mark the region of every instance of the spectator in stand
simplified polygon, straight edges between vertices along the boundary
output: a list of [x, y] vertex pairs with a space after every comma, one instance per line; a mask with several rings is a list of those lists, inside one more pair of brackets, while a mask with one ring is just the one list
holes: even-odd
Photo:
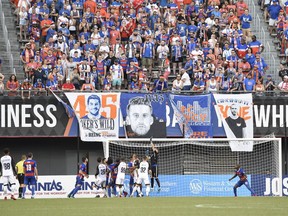
[[67, 78], [66, 81], [67, 82], [62, 85], [62, 90], [65, 91], [74, 91], [75, 90], [75, 86], [70, 82], [70, 78]]
[[268, 12], [268, 16], [270, 17], [269, 20], [269, 31], [271, 35], [273, 28], [274, 30], [276, 25], [275, 25], [279, 15], [281, 9], [282, 9], [280, 5], [278, 4], [278, 0], [272, 0], [272, 2], [273, 4], [269, 6], [267, 10]]
[[85, 80], [85, 84], [84, 82], [81, 88], [81, 91], [94, 91], [95, 89], [90, 80], [90, 77], [86, 77]]
[[237, 77], [233, 77], [232, 82], [232, 84], [230, 90], [231, 92], [238, 91], [243, 91], [243, 81]]
[[282, 80], [283, 81], [284, 76], [288, 76], [288, 69], [283, 65], [285, 64], [280, 64], [279, 75], [279, 76]]
[[0, 73], [0, 95], [3, 95], [4, 93], [5, 88], [4, 79], [5, 78], [3, 74]]
[[256, 81], [252, 78], [252, 74], [250, 73], [248, 73], [246, 79], [244, 79], [243, 87], [245, 92], [249, 91], [253, 91], [254, 93], [255, 89]]
[[211, 78], [206, 82], [206, 91], [209, 92], [213, 93], [214, 92], [218, 92], [219, 88], [219, 85], [217, 80], [216, 79], [214, 73], [212, 76], [211, 74]]
[[255, 91], [257, 96], [262, 96], [265, 90], [265, 85], [264, 87], [262, 79], [258, 79], [255, 86]]
[[154, 82], [153, 89], [154, 92], [162, 92], [167, 90], [168, 88], [168, 84], [163, 75], [161, 75], [160, 75], [158, 80], [157, 78]]
[[181, 91], [183, 87], [183, 81], [181, 80], [181, 76], [182, 75], [178, 74], [177, 73], [176, 78], [173, 82], [172, 85], [172, 92], [181, 92]]
[[12, 74], [6, 84], [6, 87], [8, 91], [9, 91], [8, 96], [16, 96], [17, 94], [17, 89], [18, 91], [20, 86], [19, 83], [15, 74]]
[[31, 95], [31, 90], [33, 86], [31, 84], [29, 80], [30, 79], [25, 78], [27, 79], [24, 79], [24, 80], [20, 88], [21, 88], [21, 95], [22, 99], [26, 99], [24, 98], [30, 99]]
[[248, 47], [252, 49], [252, 52], [254, 55], [259, 52], [262, 53], [264, 51], [264, 47], [262, 43], [259, 41], [257, 41], [257, 39], [255, 35], [252, 36], [252, 40], [248, 45]]
[[288, 77], [286, 74], [283, 78], [283, 82], [282, 80], [278, 85], [278, 89], [282, 92], [288, 92]]
[[276, 88], [277, 90], [277, 85], [275, 85], [275, 81], [273, 80], [271, 75], [269, 75], [271, 74], [267, 75], [267, 79], [265, 83], [265, 90], [271, 92], [275, 90]]
[[205, 83], [198, 74], [195, 78], [195, 79], [192, 89], [193, 92], [203, 92], [205, 88]]
[[22, 41], [23, 37], [22, 36], [23, 31], [24, 33], [24, 38], [26, 41], [27, 37], [27, 33], [26, 35], [27, 30], [27, 26], [28, 14], [25, 7], [21, 7], [19, 14], [19, 18], [20, 34], [20, 40], [18, 41]]

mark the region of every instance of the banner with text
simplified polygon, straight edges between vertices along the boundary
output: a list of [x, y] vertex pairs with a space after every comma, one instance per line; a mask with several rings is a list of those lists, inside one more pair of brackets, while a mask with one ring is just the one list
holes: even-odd
[[[216, 115], [221, 117], [222, 122], [227, 138], [253, 138], [254, 134], [253, 133], [253, 107], [252, 94], [241, 94], [237, 95], [223, 94], [213, 94], [216, 102], [215, 107]], [[232, 151], [253, 151], [253, 141], [230, 141], [229, 143]]]
[[183, 126], [180, 126], [181, 130], [184, 126], [184, 133], [186, 138], [209, 138], [213, 137], [212, 131], [211, 116], [211, 94], [207, 95], [200, 95], [192, 96], [170, 95], [171, 103], [174, 104], [173, 109], [179, 124], [181, 121]]
[[119, 93], [65, 93], [69, 101], [73, 108], [78, 119], [79, 125], [80, 136], [82, 141], [99, 141], [107, 139], [113, 139], [118, 138], [119, 127], [118, 120], [119, 117], [120, 95]]

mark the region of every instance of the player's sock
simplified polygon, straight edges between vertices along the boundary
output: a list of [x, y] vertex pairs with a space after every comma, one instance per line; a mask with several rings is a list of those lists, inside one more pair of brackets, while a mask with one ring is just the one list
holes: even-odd
[[146, 196], [149, 196], [150, 190], [150, 185], [146, 185]]
[[133, 186], [130, 186], [130, 192], [129, 190], [130, 193], [130, 197], [134, 188]]
[[134, 196], [134, 192], [135, 193], [137, 189], [137, 185], [136, 184], [133, 188], [132, 192], [130, 193], [130, 197]]
[[77, 192], [81, 189], [81, 186], [76, 186], [73, 191], [71, 195], [73, 198]]
[[120, 190], [119, 186], [116, 186], [116, 195], [119, 196], [120, 194]]
[[32, 197], [34, 197], [35, 193], [35, 185], [32, 185], [31, 191], [32, 193]]
[[11, 196], [15, 197], [14, 196], [15, 192], [17, 191], [16, 184], [14, 183], [12, 184], [11, 185]]
[[6, 185], [3, 185], [3, 193], [4, 191], [3, 196], [7, 197], [5, 196], [7, 196], [8, 184], [4, 184]]
[[237, 195], [237, 188], [233, 187], [233, 191], [236, 198]]
[[107, 193], [107, 196], [110, 197], [111, 197], [111, 188], [110, 187], [106, 189]]
[[249, 185], [245, 185], [247, 188], [252, 194], [254, 197], [256, 195], [254, 191]]
[[151, 188], [154, 188], [154, 178], [151, 178]]
[[155, 179], [159, 188], [161, 187], [160, 184], [160, 182], [158, 178]]
[[25, 198], [26, 188], [27, 187], [23, 187], [22, 194], [22, 198]]
[[19, 187], [18, 191], [19, 197], [20, 199], [22, 197], [23, 189], [23, 187]]

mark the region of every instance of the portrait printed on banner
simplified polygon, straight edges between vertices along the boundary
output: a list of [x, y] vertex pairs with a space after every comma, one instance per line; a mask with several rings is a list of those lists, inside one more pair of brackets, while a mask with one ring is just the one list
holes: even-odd
[[125, 119], [126, 131], [128, 137], [133, 138], [148, 138], [152, 136], [159, 138], [166, 138], [166, 122], [164, 118], [159, 118], [157, 114], [162, 110], [165, 112], [165, 103], [157, 103], [152, 104], [151, 98], [146, 96], [137, 96], [129, 99], [128, 103], [126, 107], [126, 115]]

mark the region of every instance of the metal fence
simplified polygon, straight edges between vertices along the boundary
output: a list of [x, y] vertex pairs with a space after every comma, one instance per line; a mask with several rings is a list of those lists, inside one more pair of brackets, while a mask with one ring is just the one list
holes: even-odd
[[6, 27], [6, 25], [4, 11], [3, 13], [2, 1], [0, 1], [0, 11], [1, 17], [2, 23], [1, 21], [3, 32], [4, 38], [6, 45], [6, 49], [7, 53], [6, 54], [8, 58], [9, 61], [9, 65], [11, 69], [11, 73], [15, 73], [14, 64], [14, 60], [13, 56], [11, 52], [11, 46], [10, 41], [8, 37], [7, 25]]

